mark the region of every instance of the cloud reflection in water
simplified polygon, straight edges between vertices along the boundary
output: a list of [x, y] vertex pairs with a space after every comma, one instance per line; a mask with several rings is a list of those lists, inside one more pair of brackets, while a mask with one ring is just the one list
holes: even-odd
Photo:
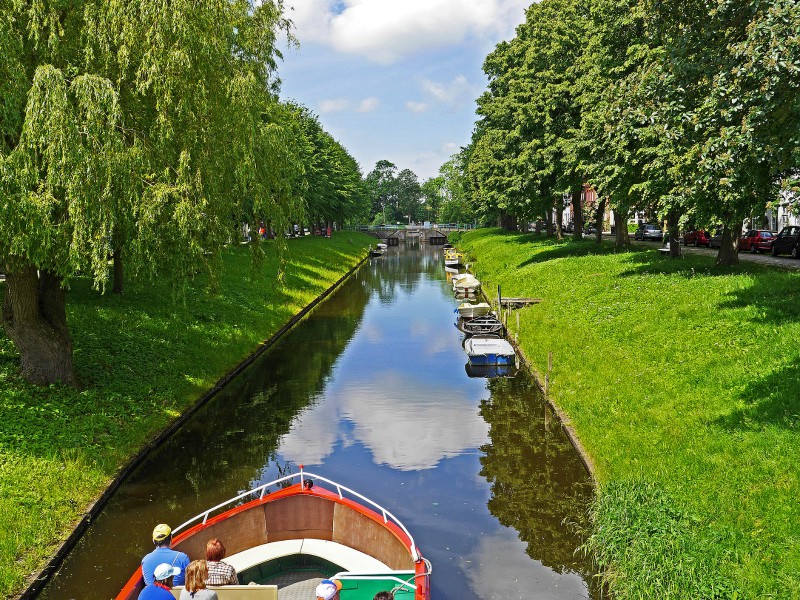
[[[488, 426], [479, 414], [476, 400], [468, 397], [464, 389], [421, 382], [412, 376], [395, 371], [373, 372], [371, 381], [332, 382], [323, 401], [310, 407], [298, 416], [289, 433], [280, 440], [279, 453], [287, 460], [308, 465], [319, 464], [332, 453], [338, 441], [361, 443], [372, 452], [373, 462], [403, 471], [433, 469], [440, 460], [478, 448], [488, 440]], [[345, 438], [344, 421], [352, 422], [352, 441]]]

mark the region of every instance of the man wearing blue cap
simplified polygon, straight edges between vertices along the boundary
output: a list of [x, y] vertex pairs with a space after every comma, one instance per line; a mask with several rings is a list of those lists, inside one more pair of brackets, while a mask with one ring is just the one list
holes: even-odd
[[184, 585], [186, 568], [190, 562], [189, 558], [185, 553], [170, 549], [172, 538], [171, 528], [165, 524], [158, 524], [153, 531], [153, 541], [156, 547], [153, 551], [145, 556], [142, 560], [142, 572], [145, 583], [148, 587], [155, 582], [154, 574], [156, 567], [164, 563], [170, 566], [180, 569], [174, 576], [174, 586]]

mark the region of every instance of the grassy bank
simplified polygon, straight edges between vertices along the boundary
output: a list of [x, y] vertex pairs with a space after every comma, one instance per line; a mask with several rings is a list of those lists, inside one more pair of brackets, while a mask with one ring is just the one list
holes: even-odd
[[[504, 296], [541, 296], [543, 302], [520, 312], [519, 345], [540, 373], [546, 372], [548, 351], [554, 355], [549, 395], [567, 414], [596, 467], [600, 493], [595, 507], [596, 528], [590, 546], [611, 575], [615, 598], [800, 598], [800, 308], [800, 273], [745, 264], [732, 268], [714, 268], [712, 256], [693, 255], [673, 261], [643, 247], [617, 253], [610, 244], [599, 247], [593, 242], [555, 241], [539, 236], [481, 230], [465, 234], [460, 242], [490, 298], [501, 283]], [[509, 319], [513, 336], [517, 317]]]
[[0, 553], [0, 597], [11, 597], [21, 592], [29, 575], [39, 571], [91, 502], [96, 499], [122, 465], [229, 370], [356, 264], [374, 238], [348, 231], [329, 238], [290, 239], [285, 255], [285, 286], [277, 283], [278, 259], [271, 250], [262, 271], [253, 274], [248, 247], [233, 248], [225, 255], [219, 295], [206, 295], [204, 281], [196, 281], [177, 302], [169, 282], [150, 284], [128, 281], [125, 295], [98, 295], [85, 280], [74, 281], [68, 295], [68, 320], [73, 334], [75, 363], [83, 389], [60, 386], [40, 387], [29, 385], [18, 376], [18, 355], [0, 328]]

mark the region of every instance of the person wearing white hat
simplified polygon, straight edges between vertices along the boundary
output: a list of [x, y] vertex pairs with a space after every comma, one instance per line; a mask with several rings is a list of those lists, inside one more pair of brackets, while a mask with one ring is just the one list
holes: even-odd
[[154, 570], [154, 580], [152, 585], [148, 585], [139, 593], [138, 600], [175, 600], [171, 590], [173, 583], [174, 577], [181, 572], [181, 568], [165, 563], [161, 563]]
[[172, 533], [171, 528], [165, 524], [159, 524], [154, 528], [152, 538], [156, 548], [142, 559], [142, 574], [144, 579], [145, 585], [149, 586], [153, 584], [155, 580], [154, 575], [155, 568], [163, 563], [179, 568], [179, 572], [175, 575], [174, 584], [175, 586], [183, 585], [185, 580], [185, 570], [190, 562], [189, 558], [185, 553], [171, 549]]
[[325, 579], [316, 587], [316, 596], [317, 600], [338, 600], [340, 591], [342, 587], [342, 582], [338, 580], [331, 580]]

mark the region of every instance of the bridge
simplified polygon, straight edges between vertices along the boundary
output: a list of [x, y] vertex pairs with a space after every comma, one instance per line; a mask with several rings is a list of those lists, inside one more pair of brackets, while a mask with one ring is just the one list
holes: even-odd
[[417, 239], [434, 245], [446, 243], [448, 234], [455, 231], [462, 231], [474, 228], [472, 224], [438, 224], [434, 226], [415, 225], [385, 226], [359, 226], [354, 229], [367, 233], [385, 241], [389, 245], [397, 245], [400, 240]]

